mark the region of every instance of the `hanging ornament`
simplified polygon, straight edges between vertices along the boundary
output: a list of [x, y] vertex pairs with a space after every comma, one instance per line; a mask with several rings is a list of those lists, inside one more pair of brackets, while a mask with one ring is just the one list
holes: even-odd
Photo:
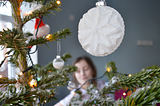
[[[50, 26], [46, 24], [43, 23], [43, 20], [40, 20], [40, 18], [36, 18], [35, 22], [34, 31], [34, 37], [35, 35], [36, 37], [42, 37], [46, 35], [50, 32]], [[39, 25], [38, 32], [37, 32], [37, 29], [38, 25]], [[36, 35], [36, 31], [37, 33], [37, 36], [36, 36]], [[41, 23], [39, 23], [39, 22], [40, 22]]]
[[116, 50], [120, 45], [124, 36], [124, 23], [123, 19], [119, 13], [114, 9], [108, 6], [106, 6], [106, 4], [105, 0], [102, 0], [98, 2], [97, 1], [96, 6], [98, 6], [91, 9], [86, 13], [83, 16], [79, 23], [78, 30], [78, 39], [83, 49], [90, 54], [94, 56], [106, 56], [109, 54], [110, 54]]
[[68, 86], [67, 85], [68, 90], [72, 90], [76, 88], [76, 84], [72, 81], [69, 81]]
[[53, 61], [53, 66], [57, 69], [62, 69], [64, 65], [64, 62], [60, 55], [61, 49], [61, 43], [60, 39], [58, 39], [57, 44], [57, 55], [55, 59]]
[[60, 55], [57, 55], [55, 59], [53, 61], [53, 66], [57, 69], [62, 69], [64, 65], [64, 63], [63, 59], [61, 59]]

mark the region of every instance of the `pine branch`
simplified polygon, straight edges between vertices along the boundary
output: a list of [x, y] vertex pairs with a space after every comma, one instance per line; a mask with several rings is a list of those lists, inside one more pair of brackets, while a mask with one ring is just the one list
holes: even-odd
[[64, 61], [64, 62], [68, 61], [66, 60], [73, 57], [68, 53], [66, 53], [61, 56], [61, 57]]
[[11, 29], [13, 30], [7, 29], [8, 30], [3, 29], [3, 31], [0, 31], [1, 36], [0, 37], [0, 45], [2, 45], [6, 47], [7, 48], [13, 48], [18, 51], [19, 51], [19, 53], [23, 54], [23, 52], [26, 52], [26, 48], [27, 49], [25, 41], [28, 39], [24, 38], [24, 36], [22, 32], [19, 33], [17, 29], [15, 28]]
[[46, 44], [47, 42], [56, 41], [58, 39], [62, 39], [67, 37], [65, 36], [71, 36], [70, 33], [71, 35], [70, 29], [66, 28], [67, 29], [63, 29], [60, 31], [55, 32], [57, 33], [50, 34], [50, 37], [48, 38], [44, 37], [40, 37], [36, 39], [31, 39], [28, 44], [27, 47], [36, 45], [41, 44]]
[[[107, 89], [98, 90], [94, 85], [90, 85], [87, 89], [87, 93], [88, 93], [90, 97], [89, 98], [87, 101], [83, 102], [81, 97], [81, 93], [76, 93], [72, 99], [69, 106], [73, 106], [72, 105], [76, 106], [80, 105], [85, 106], [92, 105], [109, 106], [150, 106], [154, 104], [152, 103], [158, 103], [156, 102], [160, 100], [160, 95], [159, 97], [160, 91], [160, 87], [159, 82], [160, 84], [160, 77], [159, 79], [155, 79], [150, 83], [149, 83], [145, 86], [136, 90], [131, 96], [127, 96], [124, 100], [123, 96], [120, 101], [120, 99], [115, 101], [109, 97], [108, 97], [106, 93], [102, 92]], [[112, 88], [116, 83], [112, 84], [109, 84], [107, 88], [110, 87]]]
[[2, 87], [6, 87], [10, 84], [14, 84], [18, 81], [17, 80], [13, 78], [11, 79], [10, 79], [7, 77], [3, 77], [1, 78], [0, 79], [0, 89]]
[[36, 101], [32, 98], [36, 98], [36, 95], [32, 95], [37, 93], [34, 91], [28, 91], [28, 87], [24, 86], [26, 87], [21, 87], [18, 91], [17, 89], [14, 85], [10, 85], [9, 87], [8, 85], [8, 91], [7, 89], [4, 93], [0, 93], [2, 94], [0, 97], [1, 98], [0, 101], [0, 105], [6, 106], [10, 105], [8, 106], [12, 105], [16, 106], [17, 105], [28, 105], [32, 106], [32, 102], [33, 103]]
[[49, 10], [51, 10], [60, 11], [61, 9], [57, 7], [61, 6], [57, 4], [56, 1], [57, 0], [50, 0], [52, 1], [48, 1], [50, 2], [44, 5], [39, 9], [34, 10], [32, 14], [29, 14], [27, 17], [26, 15], [22, 21], [23, 25], [30, 20], [35, 19], [33, 18], [38, 18], [40, 16], [44, 16], [42, 15], [48, 16], [46, 15], [51, 13], [53, 12]]
[[[65, 66], [64, 68], [60, 70], [56, 70], [56, 72], [51, 72], [49, 75], [49, 76], [42, 77], [40, 81], [38, 82], [39, 88], [44, 89], [49, 88], [53, 88], [57, 86], [62, 86], [66, 85], [69, 80], [70, 80], [68, 76], [68, 74], [76, 71], [76, 67], [74, 66]], [[49, 72], [47, 70], [47, 69], [45, 71]]]
[[[114, 76], [119, 76], [117, 77], [121, 80], [116, 84], [115, 85], [114, 89], [115, 88], [119, 89], [119, 87], [124, 87], [122, 88], [128, 87], [132, 92], [134, 88], [143, 86], [149, 82], [149, 81], [153, 81], [155, 79], [159, 78], [160, 71], [160, 67], [154, 65], [146, 68], [147, 69], [142, 69], [144, 70], [137, 73], [131, 75], [133, 76], [128, 76], [129, 74], [118, 73], [116, 70], [117, 69], [114, 62], [110, 62], [106, 64], [106, 69], [109, 68], [110, 68], [110, 72], [106, 72], [105, 75], [110, 79]], [[145, 70], [151, 69], [152, 67], [152, 71], [147, 71]]]
[[39, 89], [28, 87], [30, 86], [21, 86], [18, 88], [15, 87], [15, 85], [12, 85], [8, 86], [8, 88], [9, 89], [4, 92], [0, 92], [0, 105], [6, 106], [11, 105], [17, 106], [21, 105], [26, 106], [26, 105], [33, 106], [37, 105], [36, 102], [38, 99], [36, 98], [40, 97], [40, 99], [39, 106], [42, 103], [46, 103], [45, 100], [47, 100], [47, 102], [53, 100], [54, 100], [58, 99], [54, 97], [55, 93], [55, 89], [41, 90], [43, 89], [37, 88]]
[[[28, 39], [24, 38], [24, 34], [21, 32], [20, 32], [15, 28], [11, 29], [13, 30], [7, 29], [5, 30], [4, 28], [3, 31], [0, 31], [1, 36], [0, 37], [0, 45], [4, 46], [3, 47], [4, 49], [4, 47], [8, 48], [12, 48], [7, 52], [5, 53], [8, 55], [10, 55], [10, 60], [8, 60], [12, 63], [13, 63], [14, 66], [18, 67], [19, 65], [18, 61], [16, 60], [18, 60], [18, 56], [20, 55], [24, 57], [25, 58], [26, 58], [26, 54], [28, 49], [25, 41]], [[12, 53], [11, 55], [9, 54]]]
[[[153, 105], [151, 106], [155, 105], [152, 103], [157, 103], [155, 102], [160, 100], [159, 93], [160, 95], [160, 87], [159, 82], [160, 84], [160, 79], [156, 80], [158, 79], [154, 80], [149, 84], [148, 85], [141, 88], [137, 89], [137, 91], [132, 94], [133, 95], [126, 97], [128, 98], [123, 99], [125, 98], [121, 98], [123, 102], [123, 106], [149, 106]], [[120, 106], [122, 106], [121, 104]]]
[[134, 87], [140, 87], [146, 85], [146, 83], [150, 82], [148, 81], [153, 81], [155, 79], [159, 78], [160, 71], [160, 67], [159, 69], [155, 69], [151, 71], [147, 72], [149, 71], [141, 71], [135, 74], [134, 73], [131, 77], [123, 76], [119, 79], [121, 79], [123, 80], [120, 80], [119, 85], [121, 86], [125, 86], [131, 88], [132, 88], [131, 90], [133, 91], [133, 86]]

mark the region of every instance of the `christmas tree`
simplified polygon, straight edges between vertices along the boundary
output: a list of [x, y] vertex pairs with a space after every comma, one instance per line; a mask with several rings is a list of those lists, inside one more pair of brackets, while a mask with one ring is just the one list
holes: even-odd
[[[49, 62], [46, 66], [34, 65], [31, 57], [30, 54], [35, 53], [30, 51], [33, 46], [36, 46], [36, 48], [41, 44], [46, 44], [47, 46], [47, 42], [58, 41], [61, 39], [65, 38], [71, 34], [70, 29], [66, 28], [56, 32], [52, 34], [49, 34], [49, 29], [43, 31], [39, 28], [43, 27], [41, 26], [45, 27], [42, 22], [43, 16], [48, 16], [48, 14], [54, 14], [53, 11], [60, 11], [61, 9], [59, 8], [61, 4], [59, 0], [49, 0], [51, 1], [43, 0], [5, 0], [0, 2], [2, 7], [3, 6], [8, 2], [10, 2], [12, 8], [13, 14], [12, 14], [14, 21], [14, 28], [12, 29], [3, 29], [3, 31], [0, 31], [0, 45], [2, 45], [2, 50], [5, 48], [11, 48], [5, 53], [5, 57], [1, 64], [2, 65], [7, 58], [12, 65], [12, 67], [16, 67], [19, 68], [20, 72], [17, 79], [13, 78], [9, 79], [8, 77], [4, 77], [0, 78], [0, 82], [1, 86], [2, 87], [6, 88], [5, 92], [0, 91], [0, 105], [6, 106], [15, 105], [13, 106], [21, 105], [28, 106], [41, 105], [52, 100], [54, 101], [57, 98], [53, 95], [55, 95], [55, 91], [57, 87], [57, 86], [61, 86], [66, 85], [69, 80], [68, 73], [71, 73], [76, 70], [76, 68], [72, 66], [58, 66], [58, 68], [57, 69], [53, 67], [52, 62]], [[40, 5], [39, 8], [33, 10], [33, 11], [26, 15], [22, 17], [20, 7], [26, 3], [28, 3], [31, 5], [35, 4]], [[35, 31], [32, 33], [30, 32], [24, 33], [23, 28], [26, 23], [32, 19], [36, 19]], [[64, 59], [61, 61], [67, 61], [67, 59], [71, 58], [71, 54], [67, 53], [60, 57], [60, 59]], [[31, 63], [31, 65], [28, 64]], [[59, 53], [58, 56], [60, 55]]]
[[[12, 29], [5, 29], [2, 31], [0, 31], [0, 45], [2, 45], [2, 50], [5, 48], [11, 48], [6, 53], [4, 60], [0, 64], [1, 66], [7, 58], [10, 63], [11, 63], [13, 67], [19, 67], [20, 73], [18, 79], [5, 77], [0, 78], [0, 83], [2, 87], [6, 88], [5, 92], [0, 92], [0, 105], [5, 106], [15, 105], [13, 106], [21, 105], [28, 106], [43, 105], [48, 102], [52, 100], [56, 100], [55, 94], [56, 92], [57, 86], [61, 86], [66, 85], [69, 80], [68, 74], [76, 71], [76, 67], [67, 65], [62, 68], [62, 66], [54, 67], [53, 66], [52, 62], [48, 63], [46, 66], [42, 66], [33, 64], [30, 54], [32, 54], [31, 50], [32, 46], [38, 47], [39, 44], [47, 44], [47, 42], [58, 41], [61, 39], [66, 38], [66, 36], [70, 36], [71, 31], [67, 28], [56, 32], [52, 34], [45, 34], [39, 35], [39, 31], [40, 24], [44, 16], [48, 16], [48, 14], [54, 14], [53, 11], [60, 11], [60, 0], [48, 0], [50, 1], [44, 0], [5, 0], [0, 2], [2, 6], [6, 4], [6, 1], [10, 2], [12, 7], [13, 12], [14, 26], [16, 26]], [[103, 76], [106, 75], [110, 80], [109, 84], [100, 91], [93, 85], [89, 86], [87, 91], [90, 96], [90, 100], [83, 102], [81, 100], [81, 94], [77, 88], [75, 95], [70, 103], [71, 106], [78, 105], [93, 105], [100, 106], [98, 105], [105, 106], [150, 106], [156, 104], [160, 99], [160, 89], [159, 80], [160, 68], [157, 66], [148, 67], [138, 73], [132, 75], [124, 73], [118, 73], [114, 61], [106, 64], [106, 70]], [[36, 9], [29, 14], [24, 17], [21, 16], [21, 12], [20, 8], [24, 3], [36, 4], [41, 4], [40, 8]], [[124, 89], [129, 88], [126, 92], [131, 91], [132, 95], [127, 96], [126, 98], [122, 98], [118, 100], [114, 101], [111, 97], [105, 94], [115, 93], [115, 91], [122, 88]], [[26, 23], [33, 19], [38, 19], [36, 29], [34, 34], [30, 32], [24, 34], [23, 28]], [[68, 53], [61, 56], [63, 61], [67, 61], [72, 56]], [[153, 71], [146, 71], [150, 69]], [[27, 64], [31, 62], [31, 65]], [[57, 57], [59, 58], [59, 54]]]

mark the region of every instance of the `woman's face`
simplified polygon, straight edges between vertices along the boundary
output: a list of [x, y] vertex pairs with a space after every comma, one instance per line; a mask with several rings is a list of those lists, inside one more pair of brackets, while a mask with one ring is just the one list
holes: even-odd
[[77, 72], [76, 70], [75, 74], [76, 79], [80, 85], [84, 84], [86, 81], [92, 78], [93, 78], [93, 72], [89, 64], [84, 60], [81, 60], [74, 65], [77, 67]]

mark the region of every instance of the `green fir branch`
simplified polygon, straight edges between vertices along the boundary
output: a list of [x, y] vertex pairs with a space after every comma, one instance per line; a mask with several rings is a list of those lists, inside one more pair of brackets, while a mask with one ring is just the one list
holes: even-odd
[[[67, 66], [63, 67], [63, 69], [59, 70], [58, 70], [55, 72], [51, 72], [49, 75], [49, 76], [44, 77], [40, 76], [41, 80], [38, 82], [39, 88], [44, 89], [49, 88], [53, 88], [57, 86], [62, 86], [66, 85], [69, 80], [70, 80], [68, 74], [71, 73], [75, 72], [77, 68], [74, 66]], [[46, 70], [47, 72], [47, 69]]]
[[52, 0], [50, 1], [48, 2], [50, 3], [47, 3], [44, 5], [39, 9], [34, 10], [31, 15], [30, 13], [27, 17], [26, 15], [22, 21], [23, 25], [30, 20], [35, 19], [33, 18], [38, 18], [40, 16], [44, 16], [42, 15], [48, 16], [46, 15], [52, 13], [53, 14], [51, 11], [51, 10], [60, 11], [61, 9], [57, 7], [61, 6], [57, 4], [56, 1], [57, 0]]
[[154, 104], [158, 102], [155, 102], [160, 100], [160, 95], [159, 97], [160, 91], [160, 87], [159, 82], [160, 84], [160, 79], [156, 80], [158, 79], [156, 79], [154, 80], [149, 84], [146, 86], [142, 86], [144, 87], [140, 88], [137, 90], [138, 92], [136, 93], [136, 90], [131, 96], [127, 96], [125, 99], [123, 98], [120, 99], [123, 101], [123, 104], [119, 106], [151, 106], [156, 105]]
[[14, 78], [10, 79], [7, 77], [3, 77], [1, 78], [0, 79], [0, 89], [2, 87], [6, 87], [10, 84], [14, 84], [18, 81]]
[[58, 39], [62, 39], [67, 37], [65, 36], [71, 36], [71, 34], [70, 29], [66, 28], [67, 29], [63, 29], [52, 34], [51, 35], [49, 39], [48, 39], [44, 37], [40, 37], [36, 39], [31, 39], [27, 45], [27, 47], [36, 45], [41, 44], [47, 44], [47, 42], [56, 41]]
[[2, 106], [9, 105], [9, 106], [12, 105], [16, 106], [21, 105], [28, 105], [33, 106], [32, 103], [37, 102], [33, 99], [38, 97], [35, 96], [37, 95], [33, 95], [37, 93], [35, 91], [31, 91], [27, 88], [29, 87], [20, 87], [20, 88], [17, 92], [17, 88], [13, 85], [9, 85], [11, 86], [8, 86], [8, 90], [7, 90], [3, 93], [1, 93], [0, 97], [1, 97], [0, 101], [0, 105], [4, 105]]

